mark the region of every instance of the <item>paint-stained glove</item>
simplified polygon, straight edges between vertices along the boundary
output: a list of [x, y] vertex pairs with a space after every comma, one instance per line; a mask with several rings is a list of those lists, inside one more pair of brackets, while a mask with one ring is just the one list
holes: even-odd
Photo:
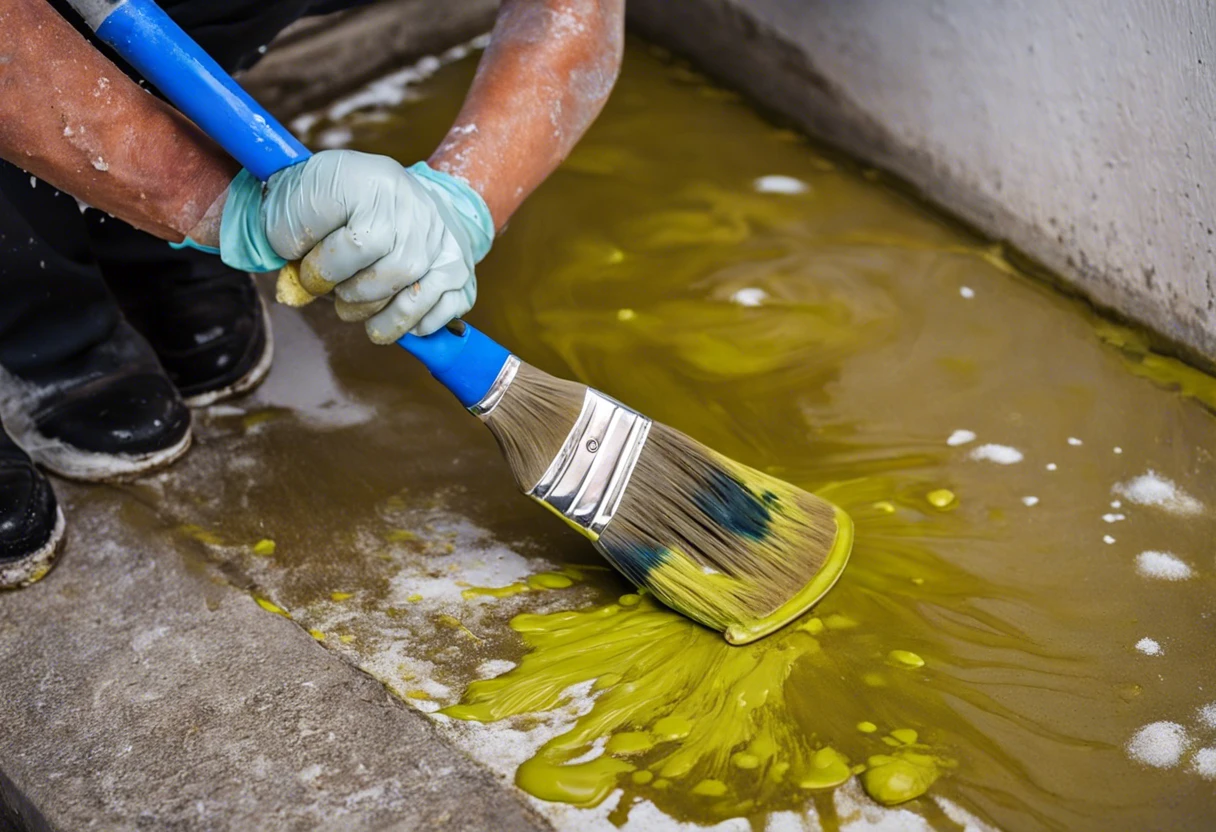
[[406, 169], [389, 157], [344, 150], [329, 150], [272, 176], [264, 188], [245, 170], [230, 185], [220, 231], [220, 255], [229, 266], [252, 271], [270, 271], [302, 256], [299, 283], [313, 296], [335, 291], [339, 316], [346, 320], [363, 320], [370, 340], [389, 344], [408, 332], [425, 336], [471, 309], [477, 292], [474, 267], [487, 253], [494, 238], [493, 222], [485, 202], [467, 183], [420, 162]]

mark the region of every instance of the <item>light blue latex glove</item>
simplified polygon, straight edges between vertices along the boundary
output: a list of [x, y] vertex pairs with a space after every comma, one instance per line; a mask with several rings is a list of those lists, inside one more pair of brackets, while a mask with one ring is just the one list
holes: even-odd
[[494, 237], [493, 221], [485, 202], [467, 183], [419, 162], [407, 169], [388, 157], [345, 150], [328, 150], [272, 176], [264, 187], [245, 170], [232, 182], [224, 209], [220, 234], [220, 255], [230, 267], [263, 272], [281, 267], [286, 260], [301, 259], [300, 284], [315, 296], [335, 290], [339, 315], [348, 320], [365, 320], [367, 335], [376, 343], [392, 343], [407, 332], [428, 335], [471, 309], [476, 297], [475, 265], [487, 254]]

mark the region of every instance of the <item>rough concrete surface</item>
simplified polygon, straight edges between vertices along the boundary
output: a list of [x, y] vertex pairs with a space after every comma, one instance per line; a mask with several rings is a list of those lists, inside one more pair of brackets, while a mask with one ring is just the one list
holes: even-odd
[[[510, 791], [495, 784], [490, 774], [440, 740], [426, 718], [389, 697], [381, 685], [322, 648], [295, 623], [262, 611], [246, 593], [219, 583], [206, 567], [181, 553], [147, 508], [123, 491], [56, 484], [72, 523], [64, 564], [38, 586], [0, 596], [0, 764], [9, 783], [10, 807], [32, 829], [280, 830], [463, 829], [532, 830], [545, 827]], [[22, 808], [21, 800], [43, 814], [44, 823]]]
[[1139, 0], [1108, 6], [1022, 0], [701, 0], [630, 0], [630, 23], [636, 31], [691, 58], [703, 68], [846, 152], [898, 175], [943, 208], [1038, 260], [1101, 306], [1118, 312], [1216, 362], [1216, 144], [1211, 140], [1216, 101], [1216, 5], [1207, 0], [1167, 3]]

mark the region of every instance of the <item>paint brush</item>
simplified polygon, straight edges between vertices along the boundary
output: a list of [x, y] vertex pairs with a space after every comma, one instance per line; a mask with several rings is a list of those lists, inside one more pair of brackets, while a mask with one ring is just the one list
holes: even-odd
[[[814, 495], [727, 458], [585, 385], [553, 377], [527, 364], [469, 324], [458, 321], [427, 337], [407, 335], [397, 343], [419, 359], [493, 433], [521, 490], [587, 537], [622, 574], [670, 607], [742, 644], [761, 638], [800, 616], [826, 593], [842, 573], [852, 547], [852, 522], [841, 509]], [[246, 93], [150, 0], [71, 0], [97, 34], [250, 171], [264, 181], [279, 170], [307, 159], [310, 152]]]

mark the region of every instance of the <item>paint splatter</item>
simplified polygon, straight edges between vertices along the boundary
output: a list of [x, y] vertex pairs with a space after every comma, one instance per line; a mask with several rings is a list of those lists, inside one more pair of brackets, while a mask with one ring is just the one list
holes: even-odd
[[741, 306], [750, 307], [758, 307], [768, 298], [768, 294], [762, 289], [753, 287], [747, 287], [738, 290], [731, 295], [731, 301]]

